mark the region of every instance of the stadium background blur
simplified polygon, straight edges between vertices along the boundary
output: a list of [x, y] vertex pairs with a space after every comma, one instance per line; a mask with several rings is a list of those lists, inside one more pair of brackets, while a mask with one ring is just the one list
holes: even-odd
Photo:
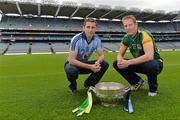
[[160, 50], [171, 50], [180, 49], [180, 11], [173, 11], [167, 12], [163, 10], [159, 10], [145, 9], [141, 10], [138, 8], [132, 8], [126, 9], [125, 7], [105, 5], [101, 5], [95, 6], [94, 4], [86, 3], [81, 3], [80, 5], [75, 2], [65, 1], [61, 3], [57, 3], [57, 1], [47, 0], [43, 0], [40, 2], [33, 0], [22, 0], [18, 1], [4, 0], [0, 0], [0, 12], [2, 17], [0, 24], [0, 54], [25, 54], [44, 53], [46, 54], [68, 52], [68, 49], [70, 40], [76, 33], [81, 32], [83, 21], [86, 17], [96, 18], [98, 22], [97, 34], [101, 37], [105, 51], [117, 51], [119, 46], [120, 41], [124, 34], [122, 25], [121, 20], [123, 16], [131, 14], [137, 18], [140, 28], [144, 28], [150, 31], [154, 35], [157, 45]]

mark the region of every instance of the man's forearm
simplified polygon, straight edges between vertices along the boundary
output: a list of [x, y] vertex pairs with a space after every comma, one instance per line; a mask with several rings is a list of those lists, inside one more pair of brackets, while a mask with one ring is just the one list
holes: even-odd
[[101, 55], [98, 59], [97, 62], [98, 60], [100, 64], [101, 63], [104, 61], [104, 55]]
[[75, 59], [73, 59], [69, 61], [70, 63], [71, 64], [75, 66], [84, 68], [89, 69], [90, 69], [90, 68], [89, 64], [84, 63], [79, 61]]
[[142, 56], [128, 60], [129, 64], [129, 65], [133, 65], [142, 63], [146, 62], [150, 60], [151, 60], [153, 59], [147, 56], [148, 55], [144, 55]]
[[117, 61], [123, 60], [123, 57], [119, 52], [117, 56]]

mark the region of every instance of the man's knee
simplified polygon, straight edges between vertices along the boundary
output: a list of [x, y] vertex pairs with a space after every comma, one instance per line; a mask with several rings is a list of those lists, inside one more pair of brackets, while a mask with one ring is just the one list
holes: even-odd
[[148, 62], [145, 64], [146, 70], [147, 68], [147, 73], [151, 73], [158, 74], [158, 62], [155, 60], [153, 60]]
[[113, 62], [113, 66], [116, 70], [118, 68], [117, 63], [117, 61], [115, 61]]
[[104, 61], [103, 60], [102, 67], [103, 69], [107, 70], [109, 66], [108, 62]]
[[65, 68], [64, 68], [68, 78], [73, 78], [77, 79], [78, 73], [78, 69], [74, 66], [68, 63], [68, 64], [65, 65]]
[[114, 61], [113, 64], [114, 69], [120, 72], [120, 71], [124, 71], [126, 69], [120, 69], [117, 65], [117, 61]]

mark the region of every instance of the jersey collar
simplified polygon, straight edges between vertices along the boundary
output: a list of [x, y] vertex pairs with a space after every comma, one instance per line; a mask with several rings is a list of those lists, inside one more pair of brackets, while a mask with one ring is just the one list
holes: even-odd
[[[84, 31], [83, 33], [82, 31], [82, 38], [88, 42], [86, 43], [90, 43], [87, 41], [87, 38]], [[94, 39], [94, 35], [91, 40], [92, 42]]]
[[138, 29], [135, 35], [136, 36], [131, 36], [134, 41], [137, 37], [139, 32], [139, 31]]

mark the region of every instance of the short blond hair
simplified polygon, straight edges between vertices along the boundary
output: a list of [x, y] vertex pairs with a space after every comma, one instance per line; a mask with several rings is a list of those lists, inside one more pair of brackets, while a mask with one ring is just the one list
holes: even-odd
[[130, 19], [133, 20], [133, 21], [136, 25], [137, 23], [135, 16], [131, 15], [126, 15], [128, 16], [124, 16], [122, 19], [122, 23], [124, 20]]

